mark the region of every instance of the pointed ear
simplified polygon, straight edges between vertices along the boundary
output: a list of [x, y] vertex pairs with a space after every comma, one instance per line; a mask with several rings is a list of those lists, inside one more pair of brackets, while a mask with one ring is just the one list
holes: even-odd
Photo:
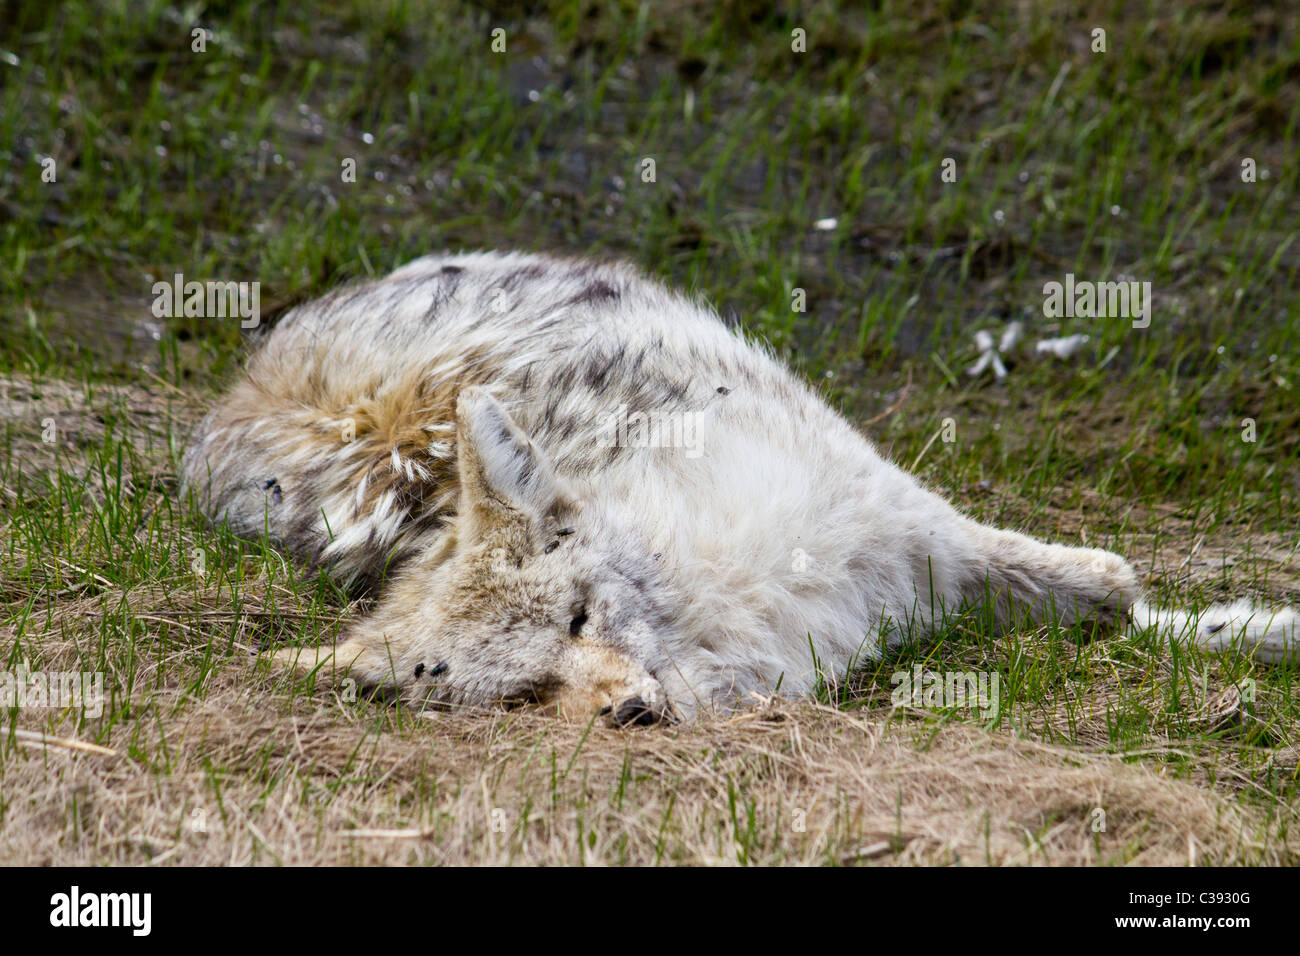
[[570, 497], [556, 477], [549, 458], [516, 424], [502, 405], [483, 388], [471, 385], [460, 392], [457, 404], [457, 450], [463, 510], [467, 511], [474, 507], [498, 505], [521, 511], [539, 519], [557, 504], [566, 502]]

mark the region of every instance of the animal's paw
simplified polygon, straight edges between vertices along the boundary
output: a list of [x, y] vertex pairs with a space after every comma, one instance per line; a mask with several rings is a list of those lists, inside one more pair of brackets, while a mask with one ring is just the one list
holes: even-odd
[[1099, 587], [1108, 593], [1135, 598], [1138, 584], [1137, 573], [1123, 557], [1111, 552], [1100, 550], [1090, 550], [1092, 570], [1098, 575]]
[[1125, 620], [1129, 609], [1140, 594], [1137, 574], [1123, 557], [1104, 550], [1053, 545], [1046, 554], [1047, 560], [1034, 576], [1041, 584], [1040, 601], [1065, 623], [1089, 619], [1108, 628]]

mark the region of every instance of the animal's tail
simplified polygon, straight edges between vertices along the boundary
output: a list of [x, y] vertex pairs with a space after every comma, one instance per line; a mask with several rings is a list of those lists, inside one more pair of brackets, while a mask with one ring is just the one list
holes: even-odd
[[1155, 607], [1139, 599], [1130, 610], [1130, 631], [1135, 634], [1154, 629], [1163, 642], [1190, 643], [1212, 653], [1237, 653], [1270, 663], [1300, 662], [1300, 612], [1293, 608], [1270, 609], [1258, 606], [1248, 600], [1240, 600], [1231, 604], [1213, 605], [1195, 611]]

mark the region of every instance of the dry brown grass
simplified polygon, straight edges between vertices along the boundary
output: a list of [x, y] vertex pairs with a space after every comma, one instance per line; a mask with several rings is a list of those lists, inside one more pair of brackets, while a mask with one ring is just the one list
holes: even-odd
[[[113, 756], [10, 743], [4, 760], [6, 857], [11, 862], [46, 864], [637, 863], [1151, 864], [1283, 862], [1293, 859], [1297, 845], [1273, 822], [1209, 787], [1168, 778], [1145, 765], [985, 732], [970, 725], [890, 722], [883, 711], [849, 714], [810, 703], [777, 703], [741, 717], [678, 729], [621, 731], [560, 724], [532, 714], [453, 715], [408, 719], [403, 730], [329, 698], [300, 699], [292, 706], [253, 675], [237, 670], [198, 701], [171, 689], [151, 695], [151, 718], [111, 741]], [[196, 808], [206, 817], [204, 830], [194, 828]]]

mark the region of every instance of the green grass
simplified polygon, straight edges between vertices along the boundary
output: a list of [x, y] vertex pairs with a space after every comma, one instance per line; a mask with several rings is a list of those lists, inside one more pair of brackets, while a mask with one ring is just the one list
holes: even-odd
[[[1300, 489], [1300, 199], [1300, 33], [1292, 19], [1247, 2], [1057, 4], [929, 3], [807, 4], [797, 17], [754, 3], [460, 5], [388, 1], [287, 6], [90, 3], [11, 5], [0, 18], [0, 369], [6, 381], [0, 475], [0, 671], [27, 659], [113, 674], [105, 715], [50, 717], [49, 730], [114, 746], [164, 776], [181, 763], [166, 729], [247, 676], [249, 652], [267, 643], [317, 640], [336, 630], [349, 598], [261, 546], [211, 531], [175, 497], [175, 475], [187, 428], [237, 367], [243, 348], [238, 321], [151, 316], [154, 278], [260, 280], [264, 314], [432, 250], [512, 247], [625, 258], [701, 295], [773, 346], [898, 460], [980, 519], [1113, 549], [1135, 560], [1157, 597], [1188, 604], [1244, 594], [1300, 603], [1296, 497]], [[891, 673], [913, 666], [999, 674], [1003, 701], [990, 729], [1147, 765], [1258, 809], [1272, 821], [1267, 853], [1293, 854], [1300, 699], [1294, 672], [1049, 628], [996, 638], [977, 620], [960, 620], [930, 644], [823, 688], [834, 707], [910, 726], [917, 716], [888, 711]], [[1153, 283], [1154, 315], [1144, 331], [1123, 320], [1044, 319], [1042, 285], [1070, 273], [1096, 281], [1128, 276]], [[740, 863], [791, 858], [744, 790], [767, 778], [732, 768], [719, 817]], [[1024, 320], [1028, 339], [1004, 384], [968, 377], [974, 330]], [[403, 710], [355, 705], [364, 750], [388, 733], [420, 740], [428, 729]], [[211, 802], [228, 776], [277, 794], [276, 761], [245, 756], [237, 766], [208, 768]], [[653, 859], [693, 859], [668, 802], [645, 837]], [[327, 785], [299, 765], [305, 807], [371, 786], [342, 767]], [[1092, 340], [1070, 363], [1033, 355], [1037, 338], [1083, 332]], [[393, 813], [418, 821], [445, 797], [417, 780]], [[291, 709], [311, 705], [310, 688], [273, 679], [253, 671]], [[582, 859], [644, 859], [642, 851], [602, 839]], [[1206, 707], [1243, 686], [1249, 695], [1220, 721]], [[644, 777], [616, 767], [619, 808]], [[204, 54], [190, 50], [196, 23], [214, 30]], [[20, 749], [0, 742], [0, 781]], [[1092, 28], [1107, 29], [1107, 53], [1090, 52]], [[807, 30], [808, 52], [791, 52], [793, 29]], [[1242, 158], [1254, 158], [1260, 178], [1242, 182]], [[357, 160], [357, 182], [340, 180], [343, 159]], [[55, 158], [57, 182], [42, 182], [44, 156]], [[490, 50], [495, 27], [506, 30], [506, 52]], [[939, 177], [946, 157], [956, 160], [957, 182]], [[936, 722], [982, 722], [958, 709]], [[560, 801], [559, 784], [526, 799]], [[0, 833], [14, 798], [0, 795]], [[949, 417], [957, 440], [934, 440]], [[59, 441], [40, 441], [48, 417]]]

